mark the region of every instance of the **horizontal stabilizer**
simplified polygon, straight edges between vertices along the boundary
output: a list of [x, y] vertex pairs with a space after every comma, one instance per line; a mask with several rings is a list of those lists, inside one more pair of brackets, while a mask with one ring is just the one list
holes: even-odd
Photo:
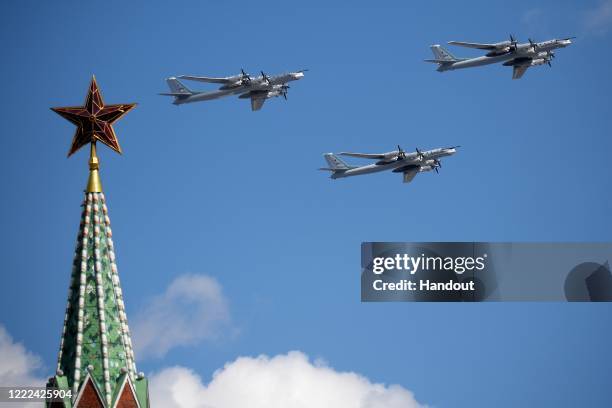
[[183, 93], [175, 92], [173, 93], [160, 93], [157, 95], [167, 96], [184, 97], [191, 95], [192, 94], [187, 93]]

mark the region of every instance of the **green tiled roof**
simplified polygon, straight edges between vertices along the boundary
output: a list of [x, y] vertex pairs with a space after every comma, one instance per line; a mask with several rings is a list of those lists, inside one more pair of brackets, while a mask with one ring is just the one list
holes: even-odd
[[[137, 376], [133, 350], [117, 268], [108, 211], [103, 192], [90, 192], [85, 195], [74, 260], [58, 359], [56, 378], [61, 379], [75, 397], [89, 371], [107, 406], [111, 406], [124, 377], [128, 376], [132, 383], [146, 384], [141, 376]], [[138, 398], [142, 408], [146, 407], [147, 399]]]

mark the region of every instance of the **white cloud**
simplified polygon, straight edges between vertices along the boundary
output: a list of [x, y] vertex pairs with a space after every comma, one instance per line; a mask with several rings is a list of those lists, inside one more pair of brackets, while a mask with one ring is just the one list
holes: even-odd
[[0, 385], [7, 386], [15, 385], [16, 386], [43, 386], [47, 383], [45, 379], [38, 378], [34, 373], [42, 367], [41, 359], [37, 356], [26, 350], [24, 346], [19, 343], [15, 343], [10, 335], [3, 326], [0, 325]]
[[207, 385], [203, 384], [201, 378], [190, 369], [178, 366], [164, 369], [150, 377], [150, 392], [152, 405], [170, 408], [353, 408], [415, 408], [424, 406], [417, 402], [411, 392], [399, 385], [388, 385], [372, 383], [368, 378], [352, 372], [339, 372], [319, 361], [311, 362], [305, 354], [296, 351], [283, 355], [278, 355], [274, 357], [260, 356], [256, 358], [241, 357], [215, 372], [211, 382]]
[[612, 0], [601, 0], [597, 7], [586, 11], [584, 15], [584, 24], [588, 30], [596, 34], [605, 34], [612, 26]]
[[[37, 377], [36, 372], [42, 368], [41, 358], [26, 350], [22, 344], [14, 342], [11, 336], [1, 324], [0, 326], [0, 386], [34, 386], [43, 387], [46, 383], [46, 379]], [[0, 403], [0, 407], [15, 407], [15, 403]], [[40, 403], [21, 405], [26, 407], [40, 406]]]
[[215, 279], [204, 275], [181, 275], [172, 282], [164, 293], [153, 298], [136, 316], [132, 324], [133, 339], [137, 358], [145, 358], [149, 356], [162, 357], [171, 349], [178, 346], [185, 346], [197, 344], [204, 340], [216, 339], [223, 335], [231, 326], [231, 319], [227, 301], [222, 292], [222, 288]]

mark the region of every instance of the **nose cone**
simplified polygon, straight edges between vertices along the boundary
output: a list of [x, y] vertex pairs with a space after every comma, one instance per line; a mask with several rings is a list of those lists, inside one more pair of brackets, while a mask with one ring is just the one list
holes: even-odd
[[566, 47], [572, 44], [572, 43], [571, 39], [564, 39], [566, 40], [561, 40], [560, 42], [563, 47]]
[[298, 80], [304, 77], [304, 73], [302, 72], [295, 72], [297, 73], [293, 73], [292, 75], [295, 80]]

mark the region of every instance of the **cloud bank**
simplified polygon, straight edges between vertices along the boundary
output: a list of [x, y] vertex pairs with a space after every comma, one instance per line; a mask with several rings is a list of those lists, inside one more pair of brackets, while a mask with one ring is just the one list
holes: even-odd
[[[26, 350], [22, 344], [14, 342], [12, 338], [3, 326], [0, 324], [0, 386], [45, 386], [46, 379], [37, 377], [36, 372], [42, 368], [41, 358]], [[0, 407], [17, 407], [15, 403], [0, 403]], [[25, 407], [40, 407], [40, 403], [18, 405]]]
[[197, 344], [204, 340], [217, 339], [231, 327], [231, 319], [227, 301], [222, 292], [222, 288], [215, 279], [204, 275], [181, 275], [172, 282], [164, 293], [153, 298], [136, 316], [131, 325], [134, 344], [137, 358], [156, 357], [162, 357], [171, 349], [178, 346], [185, 346]]
[[321, 362], [311, 362], [305, 354], [296, 351], [274, 357], [260, 356], [256, 358], [241, 357], [215, 372], [210, 383], [205, 386], [199, 376], [190, 369], [178, 366], [165, 369], [150, 377], [150, 391], [152, 405], [170, 408], [357, 408], [415, 408], [424, 406], [416, 401], [412, 392], [398, 385], [386, 385], [373, 383], [365, 377], [352, 372], [339, 372]]
[[45, 386], [46, 380], [36, 376], [35, 372], [42, 368], [42, 363], [39, 357], [26, 350], [22, 344], [14, 342], [12, 338], [3, 326], [0, 325], [0, 385], [8, 386], [12, 385], [21, 386]]

